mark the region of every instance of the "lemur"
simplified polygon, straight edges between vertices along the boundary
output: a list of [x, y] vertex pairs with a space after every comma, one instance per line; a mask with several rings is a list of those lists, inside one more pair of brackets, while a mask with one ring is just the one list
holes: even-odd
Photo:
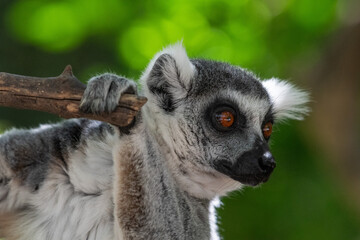
[[[255, 186], [267, 181], [276, 164], [268, 146], [273, 124], [286, 119], [301, 119], [307, 112], [308, 94], [288, 83], [274, 78], [261, 81], [252, 73], [239, 67], [222, 62], [200, 59], [189, 59], [183, 45], [179, 43], [165, 48], [154, 57], [140, 78], [143, 94], [148, 100], [131, 127], [124, 129], [102, 122], [84, 119], [73, 119], [28, 130], [10, 130], [0, 136], [0, 235], [9, 240], [55, 240], [158, 239], [185, 240], [219, 239], [214, 208], [220, 197], [246, 186]], [[122, 93], [137, 93], [136, 84], [131, 80], [109, 73], [90, 78], [81, 105], [82, 111], [94, 113], [111, 112], [117, 105]]]

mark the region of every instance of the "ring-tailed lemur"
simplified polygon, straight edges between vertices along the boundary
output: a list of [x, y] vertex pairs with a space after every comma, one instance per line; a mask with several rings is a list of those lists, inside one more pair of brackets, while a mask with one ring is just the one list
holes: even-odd
[[[142, 109], [131, 129], [120, 129], [105, 123], [83, 119], [71, 120], [30, 130], [10, 130], [0, 137], [0, 233], [8, 239], [33, 239], [37, 240], [78, 239], [219, 239], [215, 226], [214, 200], [245, 185], [253, 186], [267, 181], [276, 164], [267, 146], [273, 123], [287, 118], [300, 119], [307, 109], [304, 105], [307, 101], [307, 94], [291, 85], [276, 79], [260, 81], [251, 73], [241, 68], [220, 62], [196, 59], [190, 60], [181, 44], [175, 44], [158, 53], [150, 63], [141, 78], [144, 95], [148, 98], [148, 102]], [[130, 80], [111, 74], [104, 74], [91, 79], [85, 92], [81, 106], [82, 110], [95, 113], [114, 110], [122, 92], [136, 92], [136, 84]]]

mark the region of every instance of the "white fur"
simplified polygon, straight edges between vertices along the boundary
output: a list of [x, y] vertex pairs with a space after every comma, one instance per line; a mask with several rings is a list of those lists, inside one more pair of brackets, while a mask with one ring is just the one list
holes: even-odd
[[282, 121], [280, 120], [291, 119], [302, 120], [304, 116], [308, 114], [309, 108], [305, 106], [309, 101], [309, 95], [308, 93], [297, 88], [293, 85], [289, 83], [275, 78], [271, 78], [271, 79], [263, 81], [262, 83], [265, 88], [270, 96], [271, 100], [273, 104], [274, 114], [276, 119]]
[[31, 130], [32, 133], [37, 133], [50, 128], [54, 125], [50, 124], [40, 124], [40, 126], [38, 128], [32, 129]]
[[[98, 192], [101, 185], [112, 181], [112, 167], [107, 162], [112, 159], [98, 158], [96, 163], [93, 155], [88, 156], [79, 155], [76, 151], [71, 157], [73, 163], [83, 164], [77, 168], [70, 167], [69, 172], [70, 180], [72, 184], [70, 184], [66, 175], [59, 173], [60, 169], [54, 169], [51, 173], [38, 194], [34, 194], [29, 200], [29, 204], [36, 210], [37, 215], [36, 219], [30, 214], [21, 219], [16, 229], [20, 236], [24, 236], [20, 240], [29, 239], [29, 235], [33, 239], [51, 239], [55, 240], [68, 239], [98, 239], [100, 235], [104, 239], [114, 239], [113, 221], [111, 217], [113, 208], [112, 190], [111, 183], [107, 183], [106, 188]], [[99, 151], [99, 154], [104, 154], [103, 150], [97, 145], [90, 154]], [[92, 167], [93, 163], [98, 167], [98, 172]], [[87, 181], [85, 185], [81, 181]], [[91, 151], [89, 147], [86, 151]], [[88, 191], [85, 195], [83, 191]], [[50, 232], [49, 229], [55, 230]]]
[[217, 197], [210, 202], [209, 211], [209, 215], [211, 234], [211, 240], [220, 240], [220, 238], [218, 234], [217, 218], [216, 216], [217, 214], [215, 209], [221, 206], [221, 202], [219, 198]]
[[209, 168], [202, 171], [194, 168], [192, 169], [187, 169], [191, 171], [189, 171], [187, 176], [179, 175], [180, 174], [175, 175], [177, 178], [178, 183], [182, 189], [183, 189], [191, 195], [199, 198], [212, 199], [218, 196], [224, 196], [230, 192], [241, 189], [243, 185], [237, 181], [236, 181], [221, 173], [215, 171]]
[[70, 162], [68, 175], [69, 174], [71, 183], [75, 186], [75, 190], [90, 194], [98, 193], [105, 189], [109, 188], [112, 184], [113, 166], [113, 160], [112, 151], [114, 143], [116, 139], [113, 135], [107, 134], [105, 139], [102, 142], [97, 139], [87, 141], [87, 148], [76, 150], [71, 156], [74, 160]]

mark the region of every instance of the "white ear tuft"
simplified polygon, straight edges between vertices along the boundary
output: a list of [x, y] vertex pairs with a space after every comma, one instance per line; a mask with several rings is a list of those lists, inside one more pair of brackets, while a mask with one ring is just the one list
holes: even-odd
[[304, 116], [308, 114], [310, 110], [306, 105], [309, 101], [309, 95], [308, 93], [297, 88], [293, 85], [284, 81], [281, 81], [275, 78], [271, 78], [271, 79], [263, 81], [262, 83], [269, 95], [273, 105], [274, 115], [277, 120], [294, 119], [298, 120], [302, 120]]
[[190, 82], [195, 73], [195, 67], [190, 61], [188, 57], [185, 49], [183, 46], [182, 41], [180, 41], [176, 43], [168, 46], [161, 51], [157, 53], [153, 59], [151, 60], [146, 69], [143, 73], [141, 79], [143, 81], [145, 81], [147, 77], [150, 73], [153, 68], [156, 61], [161, 55], [166, 54], [170, 55], [175, 61], [176, 62], [176, 66], [178, 69], [178, 71], [180, 79], [179, 79], [183, 86], [187, 88], [190, 86]]

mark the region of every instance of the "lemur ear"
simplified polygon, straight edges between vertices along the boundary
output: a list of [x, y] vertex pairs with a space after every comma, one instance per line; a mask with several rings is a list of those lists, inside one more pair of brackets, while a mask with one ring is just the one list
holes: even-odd
[[291, 119], [302, 120], [304, 116], [308, 114], [310, 110], [306, 105], [309, 101], [309, 95], [308, 93], [297, 88], [293, 85], [287, 82], [279, 80], [275, 78], [271, 78], [271, 79], [263, 81], [262, 83], [269, 95], [273, 105], [273, 109], [276, 120], [282, 120]]
[[147, 92], [156, 98], [154, 99], [166, 112], [172, 112], [176, 107], [178, 102], [182, 99], [186, 97], [188, 91], [191, 87], [191, 80], [195, 73], [195, 67], [190, 61], [183, 46], [180, 42], [164, 49], [155, 56], [146, 69], [141, 78], [142, 83], [145, 88], [144, 91], [149, 91]]

